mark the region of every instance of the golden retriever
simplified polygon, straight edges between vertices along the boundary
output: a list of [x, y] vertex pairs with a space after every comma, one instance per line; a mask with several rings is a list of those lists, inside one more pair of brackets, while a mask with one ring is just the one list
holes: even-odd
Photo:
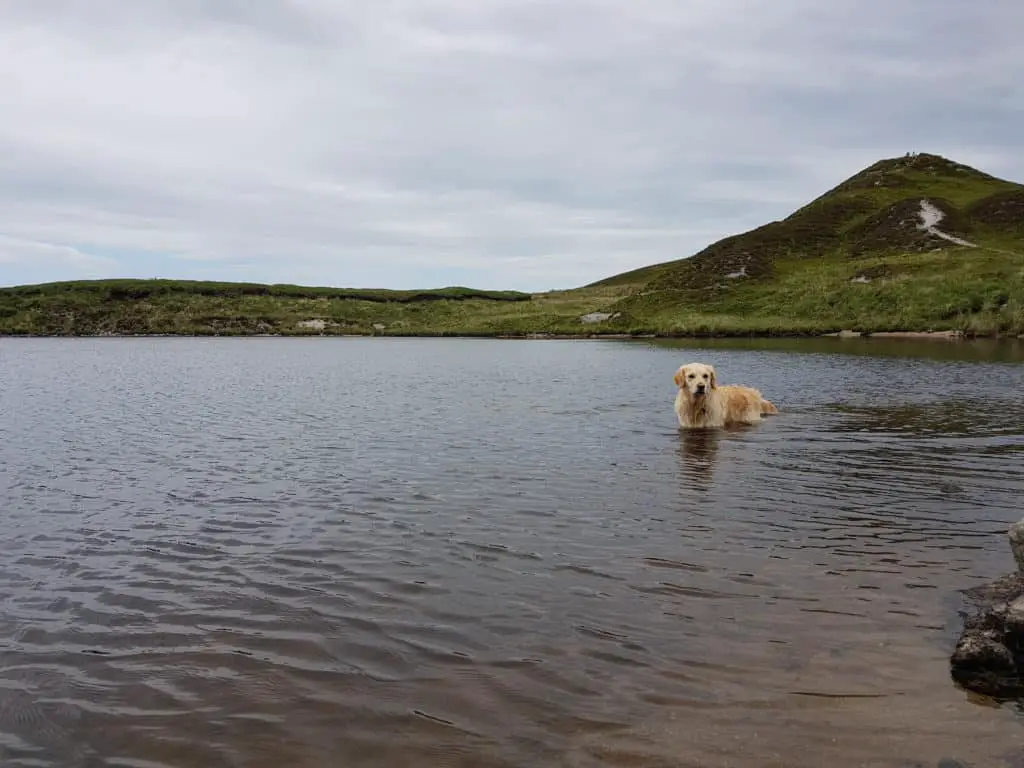
[[756, 389], [737, 385], [718, 385], [715, 370], [711, 365], [700, 363], [690, 363], [680, 367], [674, 374], [674, 381], [679, 390], [674, 405], [680, 428], [714, 428], [742, 424], [751, 424], [761, 421], [763, 415], [778, 413], [778, 409]]

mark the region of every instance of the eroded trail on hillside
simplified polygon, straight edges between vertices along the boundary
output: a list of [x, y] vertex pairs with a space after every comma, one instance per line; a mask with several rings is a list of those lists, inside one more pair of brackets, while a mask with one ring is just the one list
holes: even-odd
[[939, 230], [937, 226], [945, 217], [945, 213], [925, 198], [920, 201], [920, 211], [921, 223], [918, 228], [924, 230], [933, 235], [948, 241], [962, 246], [973, 247], [978, 247], [975, 243], [962, 239]]
[[954, 244], [967, 247], [978, 248], [988, 251], [1018, 257], [1022, 255], [1018, 252], [1011, 250], [979, 245], [970, 241], [960, 238], [940, 230], [936, 226], [946, 217], [942, 210], [926, 199], [922, 199], [920, 203], [920, 212], [921, 222], [917, 227]]

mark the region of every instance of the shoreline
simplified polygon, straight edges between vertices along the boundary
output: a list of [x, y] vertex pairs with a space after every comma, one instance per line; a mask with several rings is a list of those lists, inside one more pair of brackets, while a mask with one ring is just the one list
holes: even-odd
[[189, 338], [197, 339], [210, 338], [459, 338], [517, 340], [623, 340], [646, 339], [798, 339], [833, 338], [842, 340], [859, 339], [900, 339], [954, 342], [979, 340], [1008, 341], [1024, 340], [1024, 334], [968, 333], [961, 331], [859, 331], [844, 330], [833, 332], [782, 331], [773, 333], [711, 332], [688, 333], [684, 332], [605, 333], [593, 332], [574, 333], [558, 332], [531, 332], [511, 333], [489, 332], [410, 332], [330, 333], [322, 332], [300, 333], [204, 333], [200, 334], [156, 333], [99, 333], [93, 334], [51, 333], [0, 334], [0, 339], [23, 338]]

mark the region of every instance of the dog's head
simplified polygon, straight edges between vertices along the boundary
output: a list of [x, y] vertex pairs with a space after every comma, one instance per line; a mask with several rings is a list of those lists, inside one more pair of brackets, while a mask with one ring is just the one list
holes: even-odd
[[701, 397], [717, 387], [715, 369], [711, 365], [700, 363], [690, 363], [679, 368], [674, 375], [674, 383], [691, 398]]

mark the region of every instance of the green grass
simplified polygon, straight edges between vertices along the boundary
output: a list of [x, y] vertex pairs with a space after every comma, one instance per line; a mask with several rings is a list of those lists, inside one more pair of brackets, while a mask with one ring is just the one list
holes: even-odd
[[[242, 335], [271, 334], [296, 335], [342, 334], [475, 335], [522, 334], [569, 326], [567, 315], [577, 318], [597, 305], [610, 302], [626, 294], [621, 289], [599, 288], [536, 295], [451, 289], [435, 291], [359, 291], [246, 284], [124, 280], [68, 283], [0, 289], [0, 333], [10, 335], [116, 335], [125, 334]], [[323, 329], [310, 323], [323, 322]]]
[[[1024, 335], [1024, 187], [933, 155], [916, 155], [877, 162], [783, 219], [721, 240], [690, 258], [668, 261], [616, 275], [578, 289], [534, 294], [455, 287], [418, 291], [168, 280], [116, 280], [65, 282], [0, 289], [0, 334], [107, 335], [119, 334], [250, 335], [384, 334], [389, 335], [592, 335], [596, 334], [715, 335], [805, 335], [842, 331], [961, 331], [969, 335]], [[946, 214], [939, 228], [982, 246], [973, 249], [954, 245], [916, 228], [921, 198], [928, 198]], [[585, 325], [580, 317], [591, 312], [613, 312], [611, 320]]]
[[263, 297], [294, 299], [352, 299], [373, 302], [393, 302], [402, 303], [447, 300], [483, 299], [495, 301], [529, 301], [530, 294], [513, 291], [485, 291], [456, 286], [437, 289], [410, 291], [379, 289], [357, 289], [326, 287], [310, 287], [282, 284], [171, 280], [123, 280], [72, 281], [20, 286], [0, 289], [0, 297], [57, 297], [71, 295], [90, 296], [100, 300], [143, 299], [199, 296], [224, 298]]
[[[130, 334], [228, 335], [280, 334], [284, 335], [355, 334], [418, 335], [583, 335], [606, 333], [677, 335], [786, 335], [827, 333], [847, 329], [870, 333], [891, 330], [960, 330], [972, 335], [1024, 334], [1024, 256], [987, 250], [954, 247], [941, 251], [893, 255], [853, 261], [832, 259], [812, 263], [799, 259], [777, 262], [775, 278], [767, 283], [750, 282], [704, 303], [690, 303], [687, 291], [637, 292], [634, 283], [536, 294], [520, 302], [477, 298], [388, 301], [333, 297], [302, 298], [284, 293], [221, 295], [167, 292], [140, 298], [106, 298], [96, 290], [72, 290], [26, 293], [0, 290], [0, 333], [65, 335]], [[587, 326], [579, 318], [588, 312], [618, 310], [619, 318]], [[875, 274], [869, 283], [851, 282], [859, 274]], [[323, 320], [325, 329], [300, 325], [309, 320]]]
[[[940, 251], [904, 254], [855, 260], [828, 259], [809, 264], [806, 260], [776, 262], [776, 277], [768, 283], [748, 283], [698, 307], [688, 309], [683, 290], [675, 296], [661, 292], [626, 298], [618, 306], [624, 311], [644, 319], [653, 329], [670, 333], [746, 333], [764, 335], [795, 333], [828, 333], [846, 329], [863, 332], [956, 330], [971, 335], [1024, 334], [1024, 256], [980, 249], [953, 247]], [[853, 281], [860, 274], [874, 275], [867, 284]]]
[[[960, 330], [974, 335], [1024, 334], [1024, 257], [990, 250], [953, 247], [941, 251], [893, 255], [853, 261], [832, 259], [812, 263], [799, 259], [776, 262], [776, 277], [767, 283], [749, 282], [706, 302], [692, 303], [687, 291], [638, 292], [634, 283], [538, 294], [518, 302], [478, 298], [385, 301], [335, 296], [302, 297], [283, 292], [213, 295], [195, 292], [155, 293], [142, 298], [112, 298], [92, 288], [40, 292], [0, 290], [0, 334], [93, 335], [136, 334], [219, 335], [279, 334], [494, 335], [627, 333], [670, 335], [782, 335], [827, 333], [845, 329], [867, 332], [891, 330]], [[620, 316], [599, 324], [583, 325], [579, 317], [592, 311], [617, 311]], [[302, 322], [322, 320], [326, 328], [303, 327]], [[874, 275], [869, 283], [851, 282], [859, 274]]]

